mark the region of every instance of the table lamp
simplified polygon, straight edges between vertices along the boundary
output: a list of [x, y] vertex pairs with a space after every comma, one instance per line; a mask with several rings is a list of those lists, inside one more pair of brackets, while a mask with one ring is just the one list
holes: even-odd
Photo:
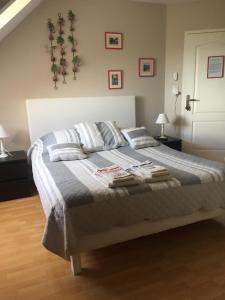
[[170, 122], [169, 121], [169, 120], [166, 113], [163, 113], [159, 114], [159, 115], [156, 121], [156, 124], [160, 124], [161, 126], [161, 136], [160, 134], [159, 139], [166, 140], [167, 140], [167, 138], [164, 134], [164, 125]]
[[5, 129], [4, 129], [2, 125], [0, 125], [0, 160], [1, 158], [5, 158], [9, 155], [5, 152], [4, 144], [3, 146], [3, 140], [9, 136]]

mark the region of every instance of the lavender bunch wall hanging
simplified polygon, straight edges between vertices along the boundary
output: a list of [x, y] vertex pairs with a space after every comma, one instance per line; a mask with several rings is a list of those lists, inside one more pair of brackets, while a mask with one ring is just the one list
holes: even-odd
[[75, 81], [76, 77], [76, 73], [79, 69], [80, 63], [80, 59], [78, 55], [76, 54], [77, 50], [76, 48], [77, 44], [77, 42], [74, 37], [74, 33], [75, 29], [74, 26], [75, 18], [75, 14], [74, 14], [71, 9], [68, 14], [68, 18], [70, 22], [70, 35], [68, 36], [68, 40], [71, 44], [71, 50], [73, 58], [72, 57], [73, 69], [73, 74], [74, 74], [73, 78]]
[[50, 51], [51, 67], [51, 71], [53, 74], [52, 81], [53, 79], [54, 84], [54, 88], [57, 89], [57, 85], [59, 69], [60, 69], [58, 65], [57, 64], [57, 59], [55, 55], [56, 47], [55, 43], [54, 45], [55, 35], [55, 27], [51, 19], [48, 19], [47, 26], [48, 26], [49, 34], [48, 38], [50, 42]]
[[[77, 53], [77, 42], [74, 36], [75, 27], [74, 22], [75, 24], [75, 15], [72, 10], [69, 10], [68, 15], [68, 24], [60, 12], [58, 15], [57, 24], [58, 34], [56, 38], [56, 27], [54, 23], [51, 19], [48, 19], [47, 25], [49, 33], [48, 38], [50, 42], [50, 46], [48, 48], [50, 54], [51, 64], [51, 71], [53, 74], [52, 79], [54, 83], [54, 88], [57, 89], [57, 84], [62, 76], [62, 81], [65, 85], [66, 81], [66, 76], [68, 75], [68, 71], [69, 61], [71, 61], [72, 65], [73, 79], [76, 79], [76, 74], [79, 69], [81, 61]], [[71, 49], [72, 60], [68, 60], [66, 57], [68, 54], [66, 50], [67, 47], [66, 42], [67, 40], [70, 45]], [[68, 39], [65, 38], [66, 32], [69, 31]], [[68, 30], [66, 27], [67, 23], [69, 26]]]
[[57, 44], [59, 45], [60, 49], [60, 56], [61, 54], [60, 61], [60, 70], [63, 77], [63, 81], [64, 85], [66, 83], [66, 79], [65, 78], [67, 74], [66, 70], [67, 62], [65, 57], [66, 53], [65, 51], [65, 47], [64, 43], [65, 43], [64, 37], [63, 37], [65, 32], [64, 32], [63, 28], [65, 24], [65, 21], [62, 15], [59, 12], [58, 17], [58, 27], [59, 27], [58, 31]]

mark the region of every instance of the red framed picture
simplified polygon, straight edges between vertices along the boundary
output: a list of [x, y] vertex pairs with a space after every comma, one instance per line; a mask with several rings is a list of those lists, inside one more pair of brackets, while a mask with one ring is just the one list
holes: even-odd
[[122, 33], [114, 32], [105, 32], [105, 49], [121, 50], [123, 47], [123, 35]]
[[108, 88], [111, 89], [122, 89], [123, 87], [123, 80], [122, 75], [123, 77], [123, 71], [121, 70], [108, 70]]
[[224, 56], [220, 55], [222, 56], [210, 56], [208, 57], [207, 72], [207, 77], [208, 79], [217, 78], [223, 78], [224, 76]]
[[154, 77], [155, 75], [155, 59], [153, 58], [139, 58], [139, 77]]

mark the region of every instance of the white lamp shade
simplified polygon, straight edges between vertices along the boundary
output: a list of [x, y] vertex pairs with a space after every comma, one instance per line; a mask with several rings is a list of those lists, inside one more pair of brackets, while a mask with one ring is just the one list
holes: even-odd
[[156, 121], [156, 124], [164, 124], [169, 123], [169, 120], [167, 114], [163, 113], [159, 114], [159, 115]]
[[0, 139], [3, 139], [8, 137], [9, 136], [5, 129], [4, 129], [2, 125], [0, 125]]

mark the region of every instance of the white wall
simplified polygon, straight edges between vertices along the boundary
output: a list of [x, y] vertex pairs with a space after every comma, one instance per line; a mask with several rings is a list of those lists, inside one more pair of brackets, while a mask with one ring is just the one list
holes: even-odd
[[[46, 0], [30, 15], [19, 25], [17, 29], [0, 43], [0, 64], [1, 68], [0, 77], [0, 123], [4, 125], [11, 135], [6, 144], [9, 150], [26, 149], [29, 145], [28, 129], [25, 102], [26, 98], [46, 98], [80, 96], [131, 95], [138, 95], [137, 116], [138, 124], [146, 124], [155, 134], [158, 129], [154, 122], [159, 112], [163, 110], [164, 99], [165, 33], [166, 9], [165, 5], [158, 5], [134, 2], [126, 0]], [[47, 35], [46, 22], [49, 17], [55, 18], [60, 11], [65, 17], [69, 9], [73, 9], [77, 16], [76, 31], [79, 53], [83, 60], [83, 64], [77, 77], [77, 81], [72, 81], [72, 75], [68, 76], [66, 86], [60, 83], [58, 91], [52, 88], [49, 56], [44, 47], [48, 42]], [[104, 49], [104, 31], [116, 31], [124, 33], [124, 51], [110, 51]], [[157, 62], [157, 69], [155, 78], [138, 78], [138, 57], [155, 57]], [[124, 90], [109, 91], [107, 83], [107, 70], [112, 68], [119, 68], [124, 70]]]

